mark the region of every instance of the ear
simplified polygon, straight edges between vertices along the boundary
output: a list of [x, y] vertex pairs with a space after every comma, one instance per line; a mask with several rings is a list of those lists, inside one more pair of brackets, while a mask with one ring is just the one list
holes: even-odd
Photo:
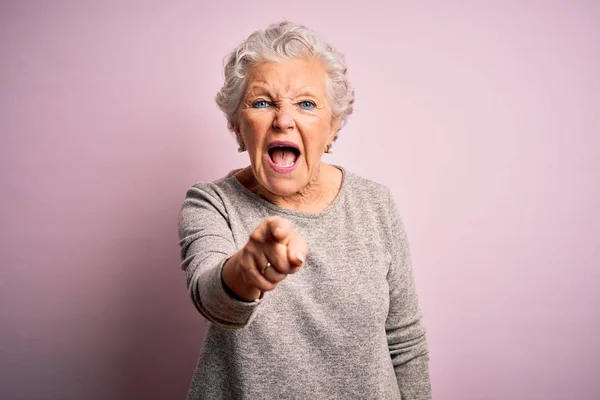
[[240, 131], [239, 122], [236, 120], [229, 122], [229, 127], [232, 132], [239, 138], [240, 134]]
[[230, 129], [235, 135], [237, 143], [239, 144], [243, 143], [243, 140], [241, 132], [241, 127], [240, 123], [239, 118], [236, 118], [230, 122], [229, 127]]
[[332, 120], [330, 136], [329, 134], [328, 139], [328, 143], [330, 143], [334, 142], [337, 138], [341, 125], [341, 118], [337, 118]]

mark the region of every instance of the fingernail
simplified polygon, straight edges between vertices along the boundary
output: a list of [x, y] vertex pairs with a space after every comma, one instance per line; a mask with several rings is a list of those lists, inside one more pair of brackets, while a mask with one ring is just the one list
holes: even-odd
[[298, 251], [299, 252], [295, 252], [297, 253], [295, 254], [298, 259], [303, 263], [304, 263], [305, 259], [304, 254], [303, 256], [302, 252]]

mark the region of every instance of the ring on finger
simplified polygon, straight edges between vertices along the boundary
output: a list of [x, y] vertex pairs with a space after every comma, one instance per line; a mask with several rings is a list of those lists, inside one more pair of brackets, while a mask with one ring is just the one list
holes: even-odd
[[264, 275], [265, 271], [270, 267], [272, 266], [270, 262], [267, 262], [265, 266], [263, 267], [262, 268], [260, 271], [261, 274]]

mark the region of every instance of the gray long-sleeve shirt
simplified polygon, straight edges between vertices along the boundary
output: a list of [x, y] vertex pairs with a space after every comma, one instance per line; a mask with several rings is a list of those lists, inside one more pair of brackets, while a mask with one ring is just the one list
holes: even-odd
[[[340, 193], [327, 209], [319, 213], [306, 213], [288, 210], [274, 205], [252, 193], [231, 175], [212, 183], [200, 183], [189, 189], [180, 214], [179, 236], [189, 292], [196, 307], [209, 320], [204, 344], [187, 399], [431, 399], [428, 365], [427, 346], [414, 284], [406, 235], [391, 194], [386, 187], [345, 171]], [[308, 244], [309, 251], [302, 269], [281, 282], [277, 288], [255, 302], [238, 301], [227, 294], [221, 281], [221, 269], [226, 259], [245, 245], [251, 232], [270, 215], [285, 217]]]

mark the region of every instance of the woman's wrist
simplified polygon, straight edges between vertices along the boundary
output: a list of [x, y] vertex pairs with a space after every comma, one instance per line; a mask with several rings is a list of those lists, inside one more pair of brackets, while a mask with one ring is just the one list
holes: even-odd
[[249, 302], [253, 302], [261, 297], [261, 291], [257, 288], [246, 285], [240, 277], [238, 272], [237, 253], [226, 261], [221, 270], [221, 278], [224, 289], [230, 296], [239, 301]]

